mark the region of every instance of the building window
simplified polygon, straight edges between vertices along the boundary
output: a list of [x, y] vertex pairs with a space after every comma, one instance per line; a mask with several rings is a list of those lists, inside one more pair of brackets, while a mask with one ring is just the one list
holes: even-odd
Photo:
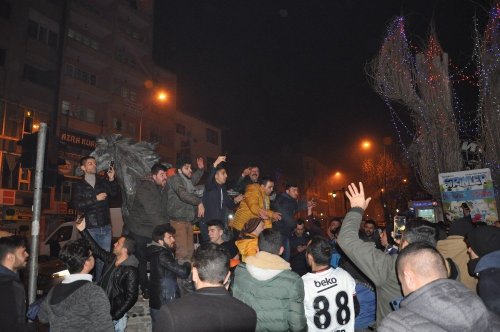
[[176, 124], [176, 133], [180, 134], [181, 135], [186, 135], [186, 129], [184, 125], [177, 123]]
[[66, 67], [65, 71], [65, 75], [93, 86], [96, 86], [96, 75], [83, 70], [70, 64], [67, 64]]
[[68, 37], [82, 44], [95, 50], [99, 50], [99, 45], [97, 41], [74, 30], [70, 28], [69, 27], [67, 34]]
[[114, 56], [117, 61], [122, 63], [130, 67], [135, 69], [137, 65], [137, 64], [134, 58], [122, 49], [120, 49], [115, 51], [115, 55]]
[[55, 72], [51, 71], [46, 71], [38, 69], [30, 65], [25, 64], [23, 70], [22, 79], [43, 86], [52, 90], [55, 86], [55, 80], [56, 76]]
[[217, 145], [219, 144], [218, 132], [209, 128], [207, 128], [206, 133], [207, 138], [207, 142]]
[[63, 99], [61, 110], [61, 114], [81, 120], [88, 122], [95, 123], [96, 121], [96, 111], [85, 106], [72, 103]]
[[37, 22], [29, 18], [28, 25], [28, 30], [27, 32], [29, 37], [36, 39], [45, 44], [53, 48], [57, 48], [58, 40], [58, 33], [49, 29]]

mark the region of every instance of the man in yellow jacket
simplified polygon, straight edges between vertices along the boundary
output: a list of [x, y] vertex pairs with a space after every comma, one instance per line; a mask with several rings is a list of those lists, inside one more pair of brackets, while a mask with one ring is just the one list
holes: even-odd
[[238, 238], [239, 233], [247, 221], [253, 218], [264, 218], [265, 228], [271, 228], [273, 221], [281, 220], [281, 214], [270, 209], [270, 196], [274, 188], [274, 181], [268, 177], [263, 177], [258, 184], [249, 184], [246, 189], [244, 198], [240, 203], [231, 225], [235, 231], [235, 238]]

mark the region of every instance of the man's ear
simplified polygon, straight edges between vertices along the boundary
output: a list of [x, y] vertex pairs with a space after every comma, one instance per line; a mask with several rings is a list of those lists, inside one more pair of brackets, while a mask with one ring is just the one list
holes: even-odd
[[412, 291], [415, 289], [416, 281], [415, 275], [413, 271], [409, 269], [405, 269], [403, 272], [403, 280], [400, 281], [403, 282], [404, 282], [408, 290]]
[[282, 246], [281, 245], [279, 252], [280, 257], [282, 255], [284, 251], [284, 247]]
[[192, 278], [193, 282], [195, 282], [200, 281], [198, 272], [196, 267], [193, 266], [192, 269]]
[[231, 271], [228, 271], [228, 272], [225, 278], [223, 283], [224, 285], [228, 284], [228, 281], [231, 275]]
[[80, 167], [82, 171], [85, 171], [85, 169], [84, 165], [81, 165]]

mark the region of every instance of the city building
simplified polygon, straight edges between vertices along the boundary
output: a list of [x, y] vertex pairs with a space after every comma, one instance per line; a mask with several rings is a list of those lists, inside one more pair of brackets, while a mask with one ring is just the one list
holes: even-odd
[[33, 198], [31, 172], [20, 164], [21, 147], [16, 143], [26, 135], [37, 131], [40, 121], [49, 125], [49, 149], [46, 157], [50, 162], [54, 172], [59, 171], [59, 177], [52, 177], [50, 194], [45, 195], [44, 213], [58, 216], [74, 214], [66, 203], [71, 195], [71, 184], [77, 179], [75, 171], [81, 157], [89, 154], [95, 147], [96, 136], [116, 134], [157, 143], [157, 151], [163, 161], [173, 163], [181, 152], [213, 159], [220, 153], [221, 139], [220, 128], [176, 110], [176, 75], [156, 65], [152, 57], [153, 33], [153, 0], [0, 0], [0, 122], [0, 188], [16, 190], [15, 206], [31, 206]]

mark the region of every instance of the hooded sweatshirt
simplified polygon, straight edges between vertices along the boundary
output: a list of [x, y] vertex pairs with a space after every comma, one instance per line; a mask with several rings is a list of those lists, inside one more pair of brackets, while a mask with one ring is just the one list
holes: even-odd
[[86, 275], [74, 274], [66, 277], [62, 284], [53, 287], [42, 304], [38, 316], [40, 321], [46, 323], [50, 323], [50, 330], [54, 332], [63, 331], [94, 331], [98, 332], [105, 331], [109, 332], [114, 331], [112, 320], [110, 313], [110, 304], [108, 299], [102, 288], [91, 282], [91, 275]]
[[258, 251], [258, 237], [251, 233], [250, 234], [246, 234], [240, 239], [234, 242], [241, 256], [241, 260], [245, 263], [248, 256], [254, 256]]
[[302, 331], [307, 329], [307, 324], [305, 316], [303, 303], [304, 295], [304, 288], [302, 279], [295, 273], [291, 271], [289, 263], [277, 255], [262, 251], [253, 256], [247, 257], [247, 262], [239, 265], [235, 271], [235, 277], [233, 289], [233, 296], [250, 306], [257, 312], [257, 326], [256, 331]]
[[450, 235], [445, 239], [437, 242], [437, 249], [445, 259], [450, 257], [458, 267], [459, 271], [460, 280], [464, 285], [470, 289], [475, 292], [477, 285], [477, 280], [468, 274], [467, 264], [469, 260], [469, 256], [467, 253], [467, 246], [464, 240], [464, 237], [459, 235]]

